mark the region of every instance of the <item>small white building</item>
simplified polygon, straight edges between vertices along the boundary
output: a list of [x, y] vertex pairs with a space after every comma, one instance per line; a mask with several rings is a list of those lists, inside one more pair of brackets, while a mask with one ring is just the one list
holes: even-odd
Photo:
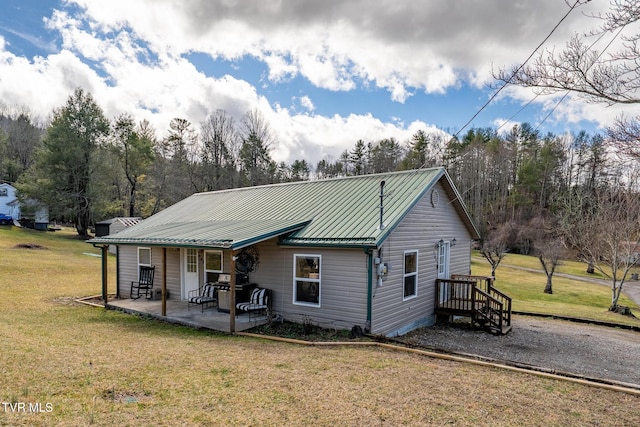
[[[21, 221], [27, 225], [32, 225], [34, 229], [47, 230], [49, 223], [48, 208], [35, 201], [28, 201], [22, 204], [17, 197], [17, 189], [9, 183], [4, 182], [0, 182], [0, 217], [6, 223], [12, 223], [15, 221]], [[25, 211], [30, 211], [34, 214], [26, 214]]]

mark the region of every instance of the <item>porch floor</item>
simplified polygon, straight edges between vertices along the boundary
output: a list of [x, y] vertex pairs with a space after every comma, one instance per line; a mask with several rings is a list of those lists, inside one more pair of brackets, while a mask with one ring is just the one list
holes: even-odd
[[[166, 316], [162, 316], [162, 301], [141, 298], [136, 300], [130, 299], [122, 299], [112, 300], [108, 302], [107, 307], [132, 314], [139, 314], [148, 316], [172, 323], [230, 333], [230, 313], [219, 312], [217, 308], [208, 308], [201, 312], [200, 306], [192, 306], [189, 311], [187, 301], [167, 299], [166, 304]], [[248, 313], [238, 313], [235, 318], [235, 331], [238, 332], [246, 330], [259, 325], [267, 323], [267, 316], [250, 317]]]

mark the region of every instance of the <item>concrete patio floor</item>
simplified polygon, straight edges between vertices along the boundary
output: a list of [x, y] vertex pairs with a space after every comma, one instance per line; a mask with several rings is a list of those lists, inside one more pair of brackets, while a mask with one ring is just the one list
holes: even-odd
[[[208, 329], [230, 333], [230, 313], [219, 312], [217, 308], [207, 308], [202, 312], [200, 306], [193, 306], [189, 310], [187, 301], [175, 300], [170, 299], [166, 301], [166, 316], [162, 316], [162, 302], [158, 300], [150, 300], [142, 298], [136, 300], [130, 299], [117, 299], [108, 301], [107, 308], [122, 311], [126, 313], [149, 316], [160, 320], [192, 327]], [[267, 316], [250, 317], [248, 313], [238, 313], [235, 318], [235, 331], [238, 332], [246, 330], [259, 325], [267, 323]]]

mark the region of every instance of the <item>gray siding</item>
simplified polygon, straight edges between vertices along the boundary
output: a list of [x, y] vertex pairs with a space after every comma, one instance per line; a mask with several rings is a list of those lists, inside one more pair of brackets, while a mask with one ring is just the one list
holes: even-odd
[[[471, 236], [439, 183], [436, 187], [440, 195], [439, 205], [432, 207], [430, 190], [426, 194], [391, 233], [381, 248], [381, 261], [389, 264], [389, 272], [381, 287], [377, 286], [376, 276], [372, 277], [373, 291], [371, 332], [375, 334], [398, 335], [420, 326], [432, 325], [434, 321], [435, 295], [435, 280], [437, 276], [437, 255], [436, 244], [440, 239], [451, 241], [454, 237], [458, 242], [450, 251], [450, 274], [468, 274], [470, 269], [470, 250]], [[307, 320], [324, 327], [348, 329], [355, 325], [365, 326], [367, 318], [368, 255], [361, 249], [345, 249], [294, 247], [279, 246], [276, 238], [259, 244], [260, 260], [259, 269], [250, 275], [250, 281], [273, 291], [272, 307], [275, 314], [280, 314], [285, 319], [299, 322]], [[321, 275], [321, 307], [313, 307], [293, 304], [294, 269], [294, 254], [313, 254], [322, 256]], [[121, 296], [128, 297], [130, 281], [137, 278], [137, 248], [133, 246], [120, 246], [119, 283]], [[418, 273], [417, 296], [404, 300], [403, 295], [403, 271], [404, 251], [418, 250]], [[171, 299], [181, 298], [181, 250], [168, 248], [167, 253], [167, 284]], [[153, 247], [152, 252], [153, 263], [156, 267], [156, 284], [161, 287], [162, 273], [162, 248]], [[228, 273], [231, 265], [231, 251], [223, 251], [223, 269]], [[201, 283], [204, 276], [204, 251], [198, 250]]]
[[137, 278], [137, 247], [129, 246], [119, 246], [118, 249], [118, 295], [123, 298], [128, 298], [130, 294], [130, 289], [131, 281], [135, 281]]
[[[394, 335], [403, 334], [416, 327], [434, 324], [435, 296], [435, 280], [437, 276], [437, 256], [436, 243], [441, 239], [449, 241], [456, 237], [457, 245], [451, 248], [450, 259], [450, 273], [468, 274], [470, 266], [470, 247], [471, 237], [440, 184], [435, 185], [440, 197], [438, 205], [434, 208], [431, 203], [431, 191], [427, 192], [391, 234], [382, 246], [382, 262], [389, 262], [389, 273], [381, 288], [377, 286], [374, 279], [374, 292], [372, 312], [372, 333], [377, 334]], [[404, 252], [408, 250], [418, 250], [418, 279], [417, 296], [403, 301], [403, 272]]]
[[[119, 246], [118, 251], [118, 291], [120, 296], [124, 298], [128, 298], [130, 294], [130, 289], [131, 281], [137, 280], [138, 275], [137, 252], [138, 246]], [[171, 299], [180, 298], [180, 285], [181, 281], [180, 270], [180, 250], [168, 248], [167, 251], [167, 288]], [[163, 273], [162, 248], [154, 247], [151, 248], [152, 260], [152, 265], [156, 266], [154, 280], [154, 287], [161, 288]]]
[[[306, 319], [323, 327], [334, 327], [340, 329], [349, 329], [355, 324], [362, 326], [366, 323], [367, 301], [367, 256], [363, 250], [314, 248], [302, 248], [280, 247], [272, 240], [259, 245], [260, 257], [260, 268], [251, 275], [251, 281], [273, 290], [272, 306], [274, 313], [282, 315], [284, 319], [300, 322]], [[312, 307], [293, 304], [294, 273], [293, 268], [294, 254], [313, 254], [322, 256], [321, 275], [321, 307]]]

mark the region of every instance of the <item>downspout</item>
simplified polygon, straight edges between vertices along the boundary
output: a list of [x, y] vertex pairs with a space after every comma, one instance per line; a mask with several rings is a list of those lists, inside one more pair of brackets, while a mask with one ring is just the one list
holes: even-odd
[[121, 295], [120, 292], [120, 247], [118, 244], [116, 247], [116, 295], [119, 299]]
[[107, 265], [108, 259], [108, 245], [101, 245], [102, 265], [102, 297], [105, 308], [107, 305], [108, 299], [108, 294], [107, 290], [108, 284], [108, 263]]

